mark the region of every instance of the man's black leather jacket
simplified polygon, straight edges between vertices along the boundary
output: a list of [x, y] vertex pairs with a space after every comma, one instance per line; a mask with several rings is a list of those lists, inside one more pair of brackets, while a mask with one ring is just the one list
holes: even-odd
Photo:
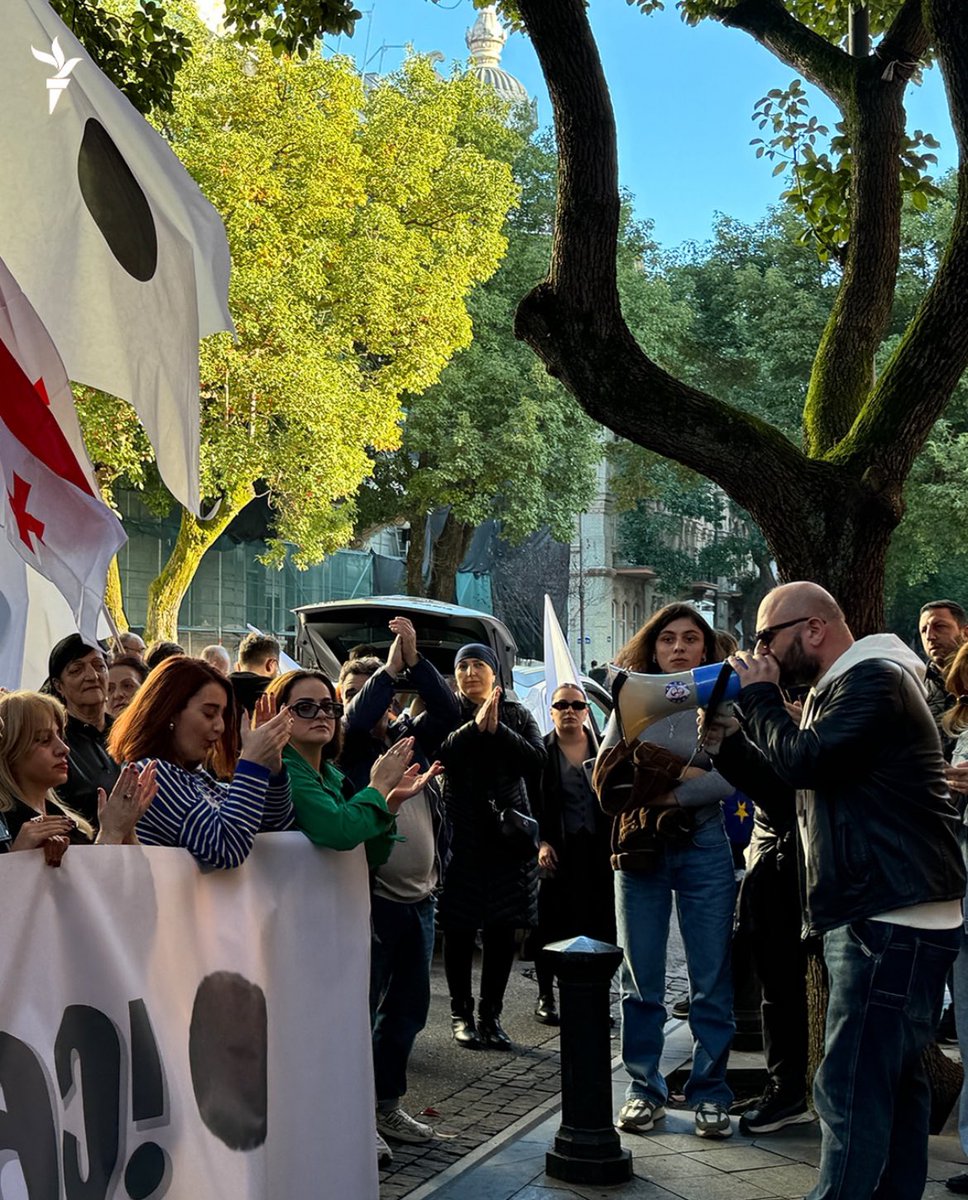
[[903, 907], [964, 897], [966, 876], [956, 835], [957, 817], [945, 784], [938, 732], [917, 681], [902, 666], [887, 659], [872, 658], [853, 665], [814, 697], [808, 728], [800, 729], [786, 712], [779, 689], [769, 682], [744, 687], [740, 700], [745, 732], [725, 739], [716, 763], [722, 774], [758, 802], [769, 795], [773, 806], [792, 805], [794, 788], [803, 855], [801, 879], [805, 936]]

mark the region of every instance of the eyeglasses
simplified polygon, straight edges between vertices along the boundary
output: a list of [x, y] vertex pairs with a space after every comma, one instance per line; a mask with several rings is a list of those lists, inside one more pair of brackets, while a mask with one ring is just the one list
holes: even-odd
[[588, 707], [587, 702], [578, 700], [570, 701], [559, 700], [552, 702], [551, 708], [561, 712], [572, 709], [578, 712], [585, 711]]
[[305, 720], [313, 720], [320, 714], [326, 717], [339, 717], [343, 715], [344, 709], [343, 704], [333, 702], [328, 700], [321, 703], [315, 702], [309, 699], [303, 699], [289, 706], [291, 712], [298, 717]]
[[754, 636], [754, 647], [761, 643], [768, 648], [778, 633], [783, 630], [808, 621], [814, 618], [809, 617], [804, 617], [791, 620], [768, 627], [756, 632]]

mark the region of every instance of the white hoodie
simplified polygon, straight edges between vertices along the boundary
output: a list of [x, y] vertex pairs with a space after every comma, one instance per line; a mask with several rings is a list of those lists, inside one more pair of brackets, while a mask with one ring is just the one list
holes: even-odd
[[895, 662], [903, 668], [917, 681], [922, 693], [926, 695], [925, 679], [926, 665], [914, 652], [894, 634], [875, 634], [860, 639], [852, 644], [827, 670], [810, 690], [805, 700], [800, 725], [804, 729], [810, 727], [815, 699], [827, 689], [831, 683], [861, 662], [877, 659]]

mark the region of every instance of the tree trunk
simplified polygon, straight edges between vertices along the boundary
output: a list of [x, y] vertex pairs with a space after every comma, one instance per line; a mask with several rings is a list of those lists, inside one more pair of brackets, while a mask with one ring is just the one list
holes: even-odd
[[[912, 464], [968, 363], [968, 165], [961, 162], [959, 200], [951, 238], [920, 309], [875, 381], [869, 367], [888, 312], [896, 259], [899, 163], [894, 149], [905, 76], [886, 79], [879, 61], [851, 59], [771, 0], [748, 0], [729, 7], [723, 19], [746, 30], [821, 86], [853, 117], [855, 220], [861, 200], [869, 219], [852, 232], [852, 242], [868, 246], [862, 263], [854, 253], [832, 327], [828, 325], [806, 414], [811, 458], [773, 427], [670, 375], [638, 345], [622, 317], [615, 274], [619, 207], [614, 120], [608, 90], [582, 0], [519, 0], [519, 8], [542, 66], [553, 106], [559, 153], [558, 204], [549, 278], [521, 300], [514, 329], [594, 419], [624, 438], [689, 467], [719, 484], [758, 523], [771, 549], [782, 581], [810, 578], [828, 588], [839, 601], [856, 636], [883, 628], [883, 569], [891, 534], [903, 514], [903, 486]], [[968, 29], [963, 20], [963, 0], [929, 0], [925, 3], [960, 145], [968, 147]], [[905, 3], [886, 38], [900, 61], [917, 61], [926, 46], [921, 4]]]
[[245, 485], [223, 498], [222, 503], [214, 518], [204, 522], [183, 508], [178, 536], [168, 560], [159, 575], [149, 587], [147, 618], [145, 632], [145, 641], [164, 640], [177, 641], [178, 629], [178, 616], [181, 603], [205, 554], [241, 510], [254, 496], [252, 485]]
[[422, 597], [427, 596], [427, 590], [423, 575], [423, 564], [426, 542], [426, 516], [421, 513], [410, 518], [410, 536], [406, 564], [406, 593], [411, 596]]
[[119, 632], [128, 632], [129, 626], [123, 607], [123, 594], [117, 557], [115, 555], [110, 562], [106, 582], [105, 605]]
[[452, 603], [456, 602], [456, 576], [461, 563], [465, 557], [474, 533], [474, 527], [467, 523], [456, 520], [451, 512], [448, 516], [442, 532], [435, 545], [432, 560], [430, 581], [427, 593], [430, 598]]

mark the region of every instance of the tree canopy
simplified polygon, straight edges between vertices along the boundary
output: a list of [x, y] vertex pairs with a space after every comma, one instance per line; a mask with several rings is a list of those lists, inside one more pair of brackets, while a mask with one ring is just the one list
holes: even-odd
[[[275, 57], [267, 42], [247, 47], [195, 30], [193, 55], [180, 73], [173, 109], [163, 127], [176, 152], [226, 221], [233, 266], [229, 297], [239, 340], [225, 334], [206, 339], [201, 349], [203, 494], [221, 502], [217, 515], [204, 522], [184, 512], [179, 539], [149, 598], [149, 634], [171, 635], [182, 596], [205, 550], [256, 492], [268, 492], [276, 521], [269, 556], [278, 560], [292, 544], [298, 565], [310, 564], [348, 541], [354, 524], [354, 493], [372, 468], [372, 454], [393, 449], [400, 441], [401, 394], [417, 394], [434, 382], [451, 354], [471, 340], [465, 294], [495, 269], [505, 249], [504, 219], [517, 198], [509, 163], [519, 144], [496, 97], [471, 78], [440, 79], [426, 60], [412, 58], [399, 72], [366, 90], [358, 73], [342, 59]], [[116, 459], [101, 399], [84, 422], [95, 458], [108, 465]]]
[[508, 250], [496, 274], [472, 292], [467, 302], [473, 325], [473, 342], [454, 357], [434, 386], [407, 399], [401, 449], [378, 458], [373, 479], [361, 488], [358, 505], [362, 532], [388, 523], [409, 521], [411, 529], [407, 585], [409, 594], [423, 594], [427, 584], [422, 577], [425, 517], [437, 508], [450, 509], [436, 545], [429, 583], [431, 596], [452, 601], [455, 573], [476, 526], [491, 518], [500, 520], [504, 539], [515, 544], [546, 525], [556, 539], [570, 541], [575, 517], [592, 499], [596, 464], [602, 454], [598, 430], [569, 393], [548, 376], [526, 346], [513, 339], [513, 318], [518, 299], [542, 277], [549, 249], [554, 206], [556, 156], [548, 138], [529, 139], [515, 159], [514, 168], [522, 199], [507, 221]]

